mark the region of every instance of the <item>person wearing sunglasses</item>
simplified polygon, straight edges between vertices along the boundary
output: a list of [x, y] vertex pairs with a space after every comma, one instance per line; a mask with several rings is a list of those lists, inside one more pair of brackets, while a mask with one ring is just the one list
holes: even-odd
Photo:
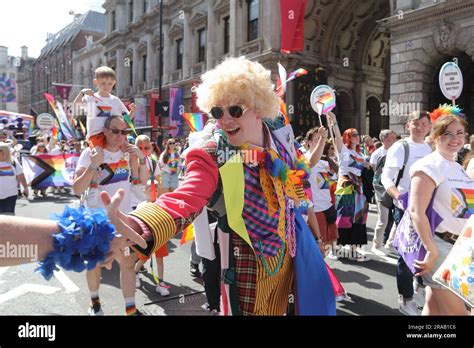
[[[134, 145], [127, 143], [127, 136], [129, 132], [127, 123], [119, 116], [111, 116], [106, 119], [103, 130], [105, 138], [104, 147], [86, 148], [78, 159], [73, 188], [75, 194], [81, 197], [84, 205], [90, 208], [97, 208], [104, 207], [99, 197], [100, 191], [106, 191], [111, 197], [120, 190], [124, 190], [124, 197], [119, 208], [126, 213], [132, 212], [131, 199], [131, 185], [140, 183], [146, 184], [148, 177], [148, 172], [144, 154]], [[131, 314], [135, 313], [135, 276], [134, 267], [137, 255], [132, 254], [119, 261], [121, 272], [121, 286], [125, 301], [126, 313]], [[88, 286], [91, 296], [91, 306], [89, 310], [89, 315], [103, 315], [99, 298], [100, 272], [100, 266], [86, 272]]]
[[[303, 163], [302, 155], [296, 149], [291, 125], [285, 125], [279, 114], [279, 100], [273, 89], [270, 72], [260, 64], [241, 57], [227, 59], [215, 68], [202, 76], [202, 83], [197, 89], [198, 107], [217, 120], [217, 127], [208, 133], [196, 144], [189, 148], [185, 156], [186, 174], [184, 181], [175, 191], [166, 193], [153, 203], [147, 203], [126, 217], [117, 212], [117, 216], [123, 223], [118, 224], [119, 231], [132, 229], [145, 235], [149, 246], [146, 250], [137, 246], [131, 247], [147, 257], [193, 221], [206, 206], [217, 216], [220, 230], [218, 234], [223, 274], [223, 314], [242, 315], [282, 315], [289, 313], [303, 315], [336, 315], [335, 296], [327, 269], [318, 246], [301, 214], [301, 183], [307, 173], [305, 168], [297, 173], [295, 165]], [[207, 249], [215, 247], [211, 243]], [[294, 301], [289, 302], [289, 295]]]
[[180, 159], [178, 144], [177, 139], [171, 138], [167, 140], [164, 150], [160, 156], [159, 161], [159, 166], [161, 170], [162, 174], [162, 186], [160, 189], [159, 196], [164, 193], [174, 191], [178, 187], [179, 183]]
[[350, 128], [344, 131], [342, 136], [337, 123], [336, 117], [333, 113], [329, 112], [327, 116], [330, 127], [333, 127], [336, 142], [335, 142], [339, 160], [339, 177], [335, 193], [337, 217], [336, 223], [338, 227], [339, 233], [338, 245], [343, 246], [350, 245], [350, 253], [338, 252], [338, 257], [347, 257], [352, 260], [363, 262], [370, 260], [367, 256], [360, 252], [359, 248], [367, 244], [367, 232], [366, 223], [368, 215], [368, 203], [364, 194], [364, 190], [362, 178], [362, 172], [364, 168], [368, 168], [370, 164], [364, 160], [361, 150], [359, 133], [356, 129]]

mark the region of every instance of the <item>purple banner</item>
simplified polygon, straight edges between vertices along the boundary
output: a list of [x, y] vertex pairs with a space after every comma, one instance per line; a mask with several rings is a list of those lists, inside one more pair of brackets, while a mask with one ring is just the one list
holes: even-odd
[[170, 90], [170, 126], [174, 126], [178, 128], [170, 130], [170, 134], [174, 137], [179, 137], [183, 135], [183, 124], [184, 102], [184, 97], [183, 88], [173, 87]]

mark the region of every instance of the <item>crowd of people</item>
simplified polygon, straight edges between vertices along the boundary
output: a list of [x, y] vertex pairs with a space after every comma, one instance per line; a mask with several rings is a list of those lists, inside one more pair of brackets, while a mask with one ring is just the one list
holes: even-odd
[[[345, 258], [364, 263], [378, 256], [397, 257], [397, 270], [394, 277], [398, 290], [400, 312], [406, 315], [468, 315], [470, 310], [466, 302], [433, 280], [433, 274], [445, 259], [470, 215], [468, 210], [456, 215], [451, 208], [451, 190], [474, 190], [474, 137], [469, 138], [467, 122], [458, 108], [445, 106], [432, 112], [416, 111], [408, 116], [404, 135], [385, 128], [376, 138], [360, 134], [354, 127], [340, 131], [335, 113], [327, 112], [327, 126], [310, 129], [304, 137], [294, 138], [292, 130], [279, 115], [279, 100], [273, 90], [269, 71], [259, 64], [240, 58], [228, 59], [202, 76], [202, 84], [197, 88], [198, 106], [210, 115], [212, 120], [201, 132], [193, 133], [185, 143], [171, 137], [164, 142], [163, 150], [147, 136], [130, 137], [130, 124], [121, 116], [124, 112], [133, 120], [134, 105], [128, 109], [111, 92], [115, 83], [114, 71], [104, 66], [96, 71], [97, 92], [87, 89], [80, 92], [75, 101], [92, 104], [88, 118], [88, 141], [58, 142], [53, 138], [39, 138], [29, 153], [80, 153], [72, 190], [87, 208], [105, 208], [111, 222], [123, 236], [113, 243], [106, 264], [114, 259], [120, 264], [120, 282], [127, 315], [140, 314], [135, 305], [135, 289], [141, 286], [140, 273], [148, 260], [154, 260], [158, 275], [156, 292], [168, 297], [170, 287], [164, 282], [167, 241], [193, 222], [195, 237], [191, 250], [190, 271], [193, 277], [202, 276], [211, 314], [280, 315], [286, 314], [335, 315], [336, 300], [344, 299], [342, 287], [325, 261]], [[0, 194], [0, 213], [13, 213], [19, 185], [27, 197], [29, 193], [13, 141], [8, 141], [4, 133], [0, 137], [0, 187], [10, 187]], [[408, 265], [394, 242], [403, 225], [401, 219], [410, 219], [426, 251], [425, 258]], [[103, 315], [99, 294], [101, 269], [100, 265], [85, 272], [91, 300], [89, 315]], [[42, 239], [42, 255], [46, 256], [55, 246], [48, 242], [52, 232], [62, 233], [60, 226], [37, 220], [28, 220], [23, 223], [41, 226], [31, 240]], [[8, 227], [16, 220], [10, 218], [2, 221], [0, 240], [16, 235]], [[443, 221], [433, 228], [430, 224], [427, 209], [430, 204]], [[376, 207], [377, 221], [374, 226], [366, 226], [370, 203]], [[244, 154], [242, 162], [221, 155], [230, 153]], [[374, 230], [372, 248], [368, 249], [368, 227]], [[128, 249], [122, 244], [125, 237], [136, 242]], [[48, 195], [32, 187], [34, 194]], [[288, 302], [290, 293], [296, 297], [295, 301]], [[106, 105], [111, 114], [102, 115]], [[256, 157], [257, 162], [244, 160]]]

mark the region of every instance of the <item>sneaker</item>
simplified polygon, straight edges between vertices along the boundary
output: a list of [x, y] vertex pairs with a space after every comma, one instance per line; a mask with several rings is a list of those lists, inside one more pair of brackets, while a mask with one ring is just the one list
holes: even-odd
[[199, 278], [197, 277], [201, 277], [201, 273], [199, 269], [199, 264], [193, 264], [191, 261], [190, 266], [190, 274], [194, 277]]
[[419, 316], [421, 315], [421, 311], [418, 307], [416, 303], [413, 299], [409, 300], [403, 299], [403, 295], [399, 295], [399, 311], [403, 314], [407, 316]]
[[385, 245], [384, 249], [386, 250], [388, 254], [392, 254], [396, 256], [400, 255], [398, 253], [398, 252], [393, 246], [389, 245]]
[[371, 251], [374, 255], [379, 256], [384, 256], [388, 255], [389, 252], [382, 246], [376, 247], [378, 246], [374, 246], [376, 245], [372, 246]]
[[330, 250], [326, 258], [330, 260], [334, 260], [335, 261], [339, 260], [339, 258], [337, 254], [334, 254], [332, 250]]
[[166, 296], [170, 295], [170, 293], [168, 289], [160, 284], [158, 284], [156, 288], [156, 292], [157, 292], [162, 296]]
[[99, 304], [94, 304], [90, 306], [88, 312], [90, 316], [103, 316], [104, 314], [101, 308], [101, 305]]
[[220, 312], [218, 310], [214, 309], [211, 311], [210, 310], [210, 315], [213, 316], [219, 316], [220, 314]]
[[141, 286], [141, 281], [138, 274], [136, 274], [136, 288], [140, 288]]

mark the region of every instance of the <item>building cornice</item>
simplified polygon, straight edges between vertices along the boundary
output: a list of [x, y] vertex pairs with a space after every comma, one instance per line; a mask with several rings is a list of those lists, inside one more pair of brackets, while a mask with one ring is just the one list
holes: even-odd
[[382, 31], [387, 30], [399, 33], [407, 33], [420, 30], [431, 27], [443, 20], [456, 19], [456, 21], [473, 16], [474, 14], [474, 0], [455, 0], [431, 5], [418, 9], [400, 13], [378, 21]]

